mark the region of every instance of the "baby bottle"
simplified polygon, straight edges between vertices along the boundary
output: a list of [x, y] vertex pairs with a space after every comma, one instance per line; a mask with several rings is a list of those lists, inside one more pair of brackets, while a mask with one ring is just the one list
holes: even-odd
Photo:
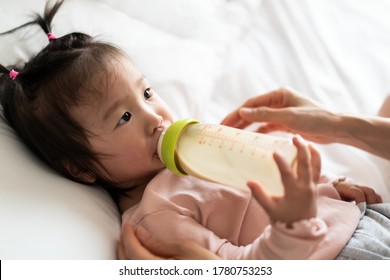
[[204, 124], [192, 119], [185, 119], [175, 122], [162, 133], [158, 142], [157, 150], [159, 157], [169, 170], [178, 175], [191, 175], [201, 179], [234, 187], [248, 191], [247, 182], [251, 180], [257, 181], [270, 195], [283, 195], [284, 189], [279, 170], [273, 158], [273, 152], [278, 151], [296, 171], [296, 163], [297, 151], [291, 139], [241, 130], [221, 125]]

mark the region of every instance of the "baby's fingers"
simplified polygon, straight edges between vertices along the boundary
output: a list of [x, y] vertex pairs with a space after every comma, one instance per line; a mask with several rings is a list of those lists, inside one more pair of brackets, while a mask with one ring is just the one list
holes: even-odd
[[360, 188], [364, 194], [365, 198], [365, 200], [367, 203], [368, 204], [381, 203], [382, 201], [381, 196], [376, 193], [372, 188], [364, 186], [360, 186]]
[[310, 160], [310, 156], [308, 147], [300, 137], [293, 137], [293, 142], [297, 149], [297, 154], [298, 164], [297, 169], [298, 181], [302, 183], [303, 186], [311, 186], [311, 185], [313, 181], [313, 174]]
[[313, 181], [316, 183], [318, 183], [321, 175], [321, 169], [322, 165], [321, 161], [321, 157], [319, 153], [312, 144], [309, 144], [309, 149], [310, 153], [311, 163], [313, 175]]
[[253, 181], [249, 181], [247, 184], [247, 185], [251, 190], [253, 196], [257, 201], [267, 212], [273, 208], [274, 204], [271, 197], [269, 196], [257, 182]]
[[[380, 196], [372, 189], [368, 187], [355, 185], [349, 185], [344, 187], [342, 191], [341, 193], [342, 199], [344, 196], [345, 200], [353, 200], [357, 203], [366, 201], [365, 202], [368, 204], [379, 203], [383, 202]], [[343, 187], [342, 183], [340, 187]]]
[[279, 153], [275, 152], [273, 156], [276, 163], [278, 167], [283, 185], [284, 186], [285, 196], [290, 192], [294, 192], [294, 190], [297, 184], [296, 178], [291, 167], [287, 162]]

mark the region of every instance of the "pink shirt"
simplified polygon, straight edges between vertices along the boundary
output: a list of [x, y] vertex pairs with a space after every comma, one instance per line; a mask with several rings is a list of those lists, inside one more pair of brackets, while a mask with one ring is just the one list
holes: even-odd
[[189, 176], [185, 177], [179, 177], [164, 169], [147, 185], [142, 199], [139, 203], [125, 211], [123, 215], [123, 224], [128, 223], [136, 227], [141, 225], [160, 239], [187, 240], [192, 240], [215, 253], [224, 259], [334, 259], [348, 241], [357, 227], [360, 217], [360, 212], [356, 204], [341, 201], [338, 194], [331, 185], [325, 184], [319, 185], [318, 198], [318, 218], [302, 221], [295, 223], [293, 229], [286, 228], [283, 224], [277, 223], [270, 225], [268, 216], [259, 204], [252, 198], [250, 193], [221, 185], [203, 181]]

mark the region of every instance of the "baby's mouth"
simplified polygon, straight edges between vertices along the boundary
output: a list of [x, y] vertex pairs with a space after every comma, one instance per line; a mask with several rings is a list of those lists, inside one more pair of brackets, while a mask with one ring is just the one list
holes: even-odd
[[153, 157], [155, 157], [161, 161], [162, 161], [158, 153], [159, 146], [161, 143], [159, 142], [163, 139], [160, 139], [162, 135], [165, 131], [165, 130], [173, 123], [167, 120], [163, 120], [158, 128], [158, 132], [155, 143], [154, 147], [155, 151], [154, 152]]

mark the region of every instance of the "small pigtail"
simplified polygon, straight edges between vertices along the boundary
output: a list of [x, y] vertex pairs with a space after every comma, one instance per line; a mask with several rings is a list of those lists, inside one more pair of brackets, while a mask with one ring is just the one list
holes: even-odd
[[35, 21], [44, 31], [47, 34], [49, 41], [57, 39], [56, 38], [51, 32], [51, 27], [52, 21], [59, 8], [60, 8], [63, 3], [63, 0], [59, 0], [52, 6], [48, 3], [46, 4], [44, 13], [43, 17], [37, 13]]
[[22, 86], [20, 82], [14, 82], [19, 75], [19, 72], [13, 68], [10, 70], [2, 65], [0, 63], [0, 102], [2, 109], [0, 115], [0, 119], [1, 119], [13, 127], [14, 125], [14, 116], [13, 112], [16, 112], [15, 105], [15, 100], [18, 98], [15, 96], [21, 89], [22, 91]]
[[7, 68], [0, 64], [0, 73], [7, 74], [8, 74], [9, 78], [13, 80], [15, 80], [19, 74], [19, 72], [18, 71], [14, 69], [8, 70]]
[[57, 0], [54, 5], [50, 5], [50, 1], [49, 3], [48, 1], [45, 7], [44, 14], [42, 17], [39, 13], [34, 15], [35, 19], [22, 25], [2, 33], [0, 33], [0, 35], [4, 35], [9, 34], [24, 27], [35, 24], [38, 24], [43, 30], [47, 36], [50, 42], [51, 41], [56, 39], [56, 38], [51, 32], [51, 27], [52, 21], [59, 8], [60, 8], [64, 1], [65, 0]]
[[38, 23], [34, 20], [29, 22], [28, 22], [20, 26], [14, 28], [10, 30], [0, 33], [0, 35], [5, 35], [13, 33], [13, 32], [18, 30], [24, 27]]

